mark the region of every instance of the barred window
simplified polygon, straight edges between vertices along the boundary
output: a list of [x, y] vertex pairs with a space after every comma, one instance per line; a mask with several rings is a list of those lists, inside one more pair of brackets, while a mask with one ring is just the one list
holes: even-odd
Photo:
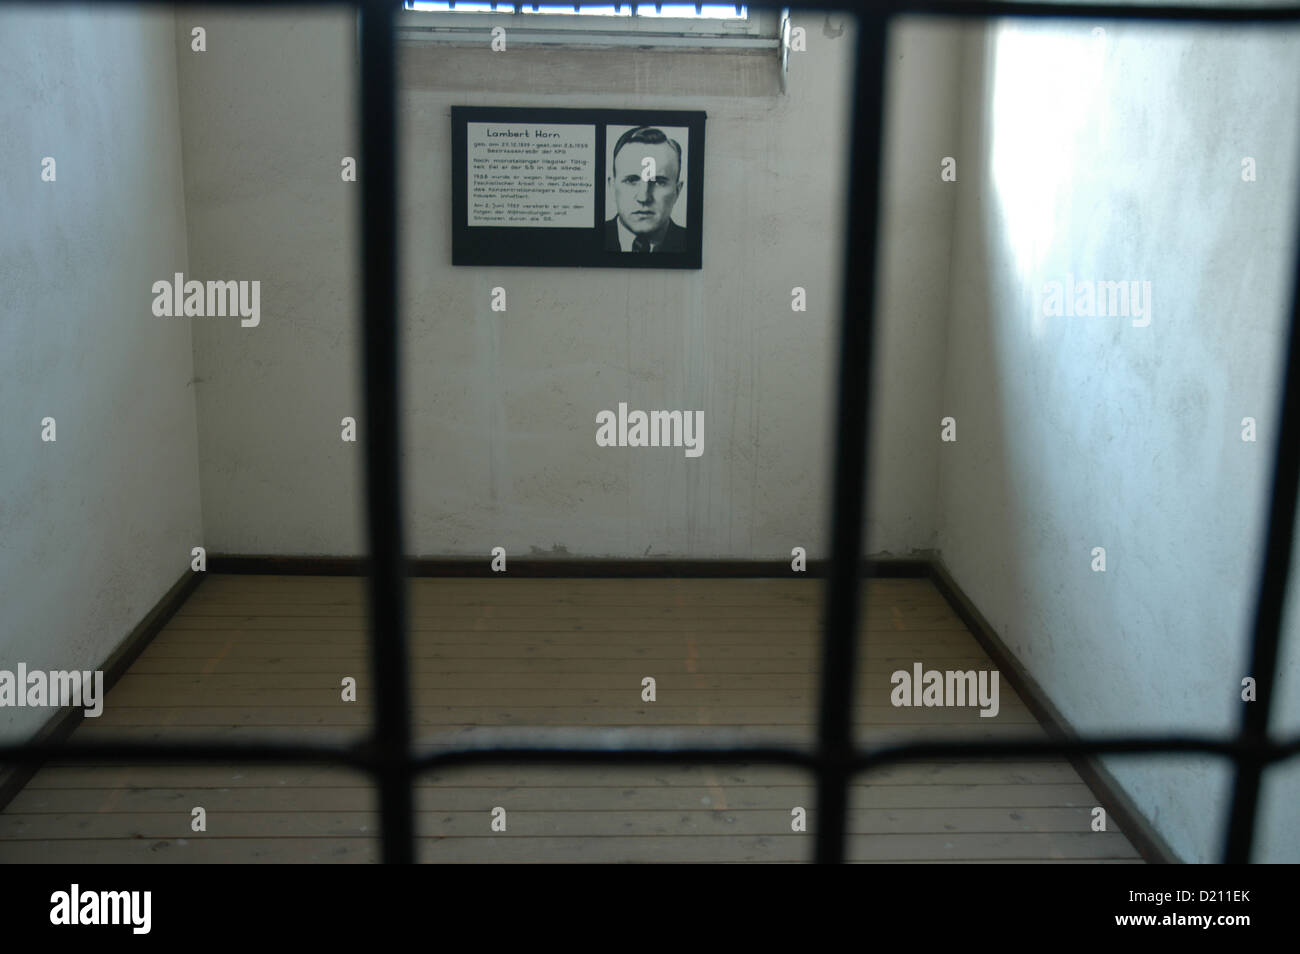
[[623, 3], [613, 4], [554, 4], [524, 3], [517, 5], [509, 3], [485, 2], [481, 0], [437, 0], [406, 0], [405, 9], [416, 11], [450, 13], [505, 13], [542, 14], [614, 17], [644, 17], [719, 20], [746, 20], [749, 16], [747, 5], [670, 3], [646, 4]]

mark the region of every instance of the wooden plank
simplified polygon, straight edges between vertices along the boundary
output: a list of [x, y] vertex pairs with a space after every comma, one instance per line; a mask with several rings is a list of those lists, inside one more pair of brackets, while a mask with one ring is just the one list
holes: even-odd
[[[424, 773], [416, 779], [416, 787], [615, 787], [619, 788], [711, 784], [766, 786], [807, 784], [810, 776], [799, 770], [765, 766], [720, 766], [663, 765], [650, 767], [535, 767], [497, 768], [470, 767]], [[40, 770], [18, 799], [45, 789], [119, 790], [161, 788], [193, 789], [259, 787], [283, 788], [344, 787], [371, 787], [365, 774], [340, 768], [291, 766], [53, 766]], [[1078, 775], [1066, 761], [1020, 762], [1016, 761], [896, 763], [859, 776], [857, 785], [920, 784], [928, 783], [1021, 785], [1078, 783]]]
[[[462, 863], [530, 863], [799, 862], [811, 861], [812, 841], [809, 833], [767, 836], [621, 836], [581, 838], [513, 837], [504, 832], [497, 838], [417, 838], [417, 858], [423, 862]], [[176, 839], [13, 840], [0, 842], [0, 862], [84, 864], [111, 862], [146, 863], [190, 863], [275, 862], [280, 863], [377, 862], [378, 844], [371, 838], [204, 838], [193, 836]], [[953, 833], [944, 835], [858, 835], [846, 839], [848, 860], [881, 862], [901, 860], [970, 861], [1120, 858], [1127, 842], [1117, 833], [1066, 834], [1018, 833], [986, 834]]]
[[[413, 659], [445, 659], [468, 658], [505, 660], [543, 658], [621, 659], [681, 661], [685, 655], [681, 650], [648, 641], [639, 647], [591, 642], [567, 645], [534, 643], [518, 645], [499, 645], [486, 641], [480, 644], [446, 644], [435, 647], [425, 646], [413, 640], [408, 656]], [[177, 642], [159, 642], [149, 647], [140, 658], [209, 658], [213, 656], [244, 658], [274, 657], [311, 652], [311, 643], [291, 645], [232, 640], [224, 643], [192, 644]], [[806, 667], [816, 655], [816, 648], [750, 645], [712, 648], [702, 643], [695, 649], [699, 656], [725, 656], [727, 660], [776, 659], [801, 662]], [[955, 642], [947, 645], [912, 647], [909, 659], [929, 664], [924, 657], [930, 655], [929, 649], [937, 650], [936, 655], [958, 651], [962, 645]], [[366, 648], [360, 642], [354, 646], [329, 647], [331, 656], [338, 658], [366, 659]], [[891, 645], [888, 649], [895, 652], [904, 647]]]
[[[115, 687], [106, 698], [106, 714], [129, 708], [229, 708], [292, 707], [307, 711], [314, 709], [332, 710], [340, 706], [370, 710], [371, 690], [359, 686], [356, 703], [342, 703], [338, 680], [329, 688], [223, 689], [204, 685], [153, 690], [136, 685]], [[609, 689], [503, 688], [411, 688], [411, 705], [419, 707], [467, 707], [564, 708], [583, 707], [618, 710], [630, 707], [641, 709], [651, 704], [642, 701], [640, 681], [628, 680], [622, 687]], [[655, 707], [670, 706], [698, 709], [743, 709], [777, 707], [808, 707], [816, 705], [816, 686], [800, 689], [694, 688], [685, 673], [658, 679]], [[881, 674], [859, 686], [858, 703], [884, 709], [892, 689], [887, 676]], [[1025, 709], [1011, 690], [999, 687], [1000, 712]], [[937, 716], [946, 709], [936, 708], [899, 707], [898, 712], [914, 712], [921, 721], [945, 721]]]
[[[455, 601], [491, 598], [548, 598], [621, 600], [632, 597], [724, 599], [745, 598], [797, 600], [815, 604], [824, 598], [825, 582], [817, 578], [643, 578], [639, 579], [559, 577], [554, 578], [512, 577], [508, 571], [491, 577], [464, 577], [450, 578], [408, 577], [407, 588], [412, 595], [443, 598]], [[291, 601], [297, 598], [326, 599], [331, 597], [365, 599], [369, 588], [365, 577], [315, 577], [303, 576], [225, 575], [209, 573], [205, 580], [206, 599], [217, 597], [239, 599], [254, 596]], [[896, 597], [944, 605], [943, 597], [928, 579], [896, 579], [871, 581], [861, 592], [869, 598]]]
[[[799, 598], [818, 603], [824, 596], [825, 580], [798, 576], [754, 578], [596, 578], [572, 577], [538, 578], [511, 577], [508, 572], [491, 577], [408, 577], [407, 584], [412, 593], [439, 593], [462, 599], [486, 596], [533, 595], [558, 595], [568, 598], [623, 598], [625, 594], [684, 595], [694, 594], [712, 598], [734, 594], [752, 599]], [[303, 593], [315, 598], [337, 593], [364, 598], [369, 584], [365, 576], [254, 575], [207, 573], [203, 587], [207, 596], [261, 594], [274, 598]], [[869, 598], [896, 595], [942, 604], [946, 601], [929, 579], [900, 577], [865, 580], [861, 592]]]
[[[632, 648], [649, 644], [664, 645], [734, 647], [753, 646], [820, 647], [823, 636], [821, 629], [737, 632], [732, 633], [686, 632], [675, 629], [623, 633], [616, 628], [598, 629], [580, 628], [494, 631], [490, 629], [453, 629], [412, 633], [411, 643], [423, 646], [492, 644], [500, 646], [536, 644], [562, 645], [598, 642], [602, 645], [622, 645]], [[310, 628], [291, 630], [233, 627], [222, 629], [169, 629], [160, 634], [154, 644], [221, 644], [232, 641], [253, 644], [301, 648], [300, 644], [335, 647], [366, 647], [369, 637], [365, 631], [323, 631]], [[875, 647], [894, 646], [910, 649], [920, 646], [968, 646], [972, 640], [969, 634], [954, 630], [909, 629], [905, 631], [882, 630], [861, 636], [859, 641]]]
[[[571, 812], [694, 810], [776, 810], [784, 813], [778, 831], [789, 831], [791, 808], [801, 805], [811, 812], [815, 802], [815, 787], [809, 783], [780, 785], [715, 785], [514, 787], [422, 786], [416, 790], [416, 807], [423, 811], [489, 811], [497, 804], [518, 812]], [[224, 789], [115, 789], [107, 796], [98, 790], [50, 789], [23, 791], [0, 817], [71, 813], [154, 813], [188, 811], [197, 804], [212, 812], [374, 811], [376, 789], [357, 785], [338, 787], [318, 785], [311, 787], [239, 787]], [[1080, 783], [1023, 785], [924, 783], [918, 784], [858, 785], [852, 786], [850, 806], [859, 811], [927, 810], [940, 813], [957, 809], [996, 809], [1013, 815], [1030, 808], [1067, 808], [1085, 811], [1095, 804], [1090, 791]], [[937, 814], [934, 831], [945, 830]], [[1076, 830], [1087, 831], [1089, 818]]]
[[138, 839], [0, 840], [0, 863], [5, 864], [228, 864], [251, 863], [301, 864], [342, 863], [378, 863], [380, 859], [379, 843], [370, 837], [322, 838], [200, 839], [195, 835], [189, 838], [149, 840]]
[[[624, 808], [620, 810], [541, 810], [530, 807], [509, 808], [510, 798], [502, 798], [508, 833], [514, 837], [566, 837], [670, 835], [784, 835], [791, 831], [791, 812], [788, 808], [703, 810], [688, 806], [666, 809]], [[1089, 832], [1089, 812], [1083, 808], [1001, 809], [881, 809], [849, 812], [846, 821], [848, 834], [917, 834], [1025, 832], [1070, 833]], [[181, 798], [163, 809], [146, 810], [135, 805], [128, 811], [0, 814], [0, 839], [166, 838], [191, 837], [193, 798]], [[283, 810], [236, 810], [204, 800], [206, 830], [193, 837], [343, 837], [372, 834], [379, 830], [380, 816], [373, 806], [360, 810], [335, 809], [310, 798]], [[492, 805], [473, 810], [418, 810], [415, 829], [425, 836], [494, 838], [501, 833], [491, 830]], [[808, 811], [809, 831], [816, 826], [815, 813]]]
[[[337, 670], [318, 672], [284, 671], [228, 673], [130, 673], [111, 691], [117, 705], [157, 700], [157, 704], [170, 704], [173, 698], [198, 701], [206, 694], [329, 692], [331, 698], [339, 696], [341, 673]], [[411, 672], [412, 691], [432, 693], [457, 692], [485, 694], [490, 699], [495, 693], [521, 691], [559, 693], [625, 693], [630, 684], [640, 689], [639, 678], [614, 673], [524, 672]], [[815, 674], [805, 672], [740, 674], [675, 673], [661, 678], [658, 685], [672, 684], [679, 691], [716, 694], [719, 701], [736, 698], [734, 694], [773, 693], [773, 701], [799, 694], [815, 699], [820, 683]], [[889, 666], [880, 664], [859, 675], [861, 691], [891, 689]], [[355, 674], [359, 698], [373, 690], [369, 672], [360, 671]], [[1004, 700], [1013, 692], [1000, 681], [1000, 691]], [[971, 665], [953, 668], [982, 669], [972, 661]], [[227, 695], [243, 702], [243, 696]]]
[[[508, 707], [411, 705], [411, 724], [421, 726], [473, 725], [477, 726], [550, 725], [627, 727], [632, 726], [684, 726], [725, 724], [755, 726], [813, 726], [817, 720], [817, 710], [812, 701], [798, 706], [680, 706], [632, 701], [626, 706], [514, 706]], [[117, 707], [108, 704], [96, 723], [102, 729], [132, 726], [295, 726], [308, 725], [369, 726], [376, 720], [373, 709], [340, 702], [332, 707], [317, 706]], [[896, 708], [889, 706], [857, 706], [852, 709], [853, 724], [862, 727], [918, 726], [938, 730], [949, 726], [987, 724], [1013, 724], [1037, 726], [1037, 721], [1025, 707], [1003, 707], [995, 717], [984, 717], [977, 708]]]
[[[225, 656], [168, 658], [142, 657], [132, 665], [132, 673], [169, 674], [244, 673], [327, 673], [336, 678], [342, 673], [361, 679], [368, 671], [365, 660], [355, 656], [346, 657], [298, 654], [290, 656], [265, 655], [231, 659]], [[645, 676], [645, 662], [630, 659], [556, 657], [519, 660], [426, 657], [411, 659], [407, 668], [412, 675], [427, 674], [493, 673], [505, 675], [554, 673], [575, 675], [636, 673]], [[761, 674], [815, 676], [816, 669], [811, 661], [764, 659], [696, 658], [662, 662], [656, 671], [719, 676]], [[926, 655], [926, 667], [947, 669], [994, 668], [988, 656], [950, 655]], [[884, 672], [909, 667], [916, 661], [914, 655], [875, 657], [867, 653], [858, 666], [858, 673]]]
[[[616, 625], [636, 620], [725, 622], [771, 620], [805, 624], [819, 617], [819, 607], [753, 603], [717, 606], [712, 600], [682, 606], [664, 605], [662, 599], [632, 605], [560, 603], [540, 599], [530, 603], [466, 605], [450, 601], [440, 604], [412, 599], [409, 616], [414, 619], [485, 621], [532, 620], [543, 612], [548, 619]], [[362, 602], [350, 600], [285, 603], [212, 601], [188, 601], [175, 618], [204, 617], [296, 617], [308, 620], [324, 617], [367, 619], [370, 611]], [[948, 607], [908, 606], [909, 625], [918, 625], [925, 622], [960, 623], [959, 617]], [[889, 621], [903, 608], [876, 603], [866, 607], [862, 618]]]
[[[570, 838], [524, 837], [419, 839], [417, 857], [424, 862], [579, 862], [596, 860], [647, 863], [683, 860], [705, 862], [732, 861], [768, 861], [801, 862], [812, 860], [812, 840], [807, 833], [764, 836], [667, 836]], [[846, 840], [846, 856], [854, 860], [891, 861], [899, 858], [970, 859], [1057, 857], [1124, 857], [1127, 842], [1119, 833], [1020, 833], [974, 834], [952, 833], [948, 834], [878, 834], [849, 836]]]
[[[107, 740], [192, 742], [205, 740], [236, 743], [271, 742], [330, 744], [351, 744], [365, 736], [359, 727], [353, 729], [315, 724], [287, 727], [225, 725], [200, 727], [102, 726], [88, 721], [78, 728], [73, 738]], [[998, 724], [996, 719], [985, 719], [976, 724], [943, 726], [942, 730], [898, 727], [871, 727], [870, 732], [859, 732], [859, 743], [881, 746], [923, 741], [940, 737], [961, 741], [981, 739], [1018, 740], [1041, 740], [1048, 738], [1042, 727], [1025, 724]], [[753, 745], [808, 745], [815, 738], [812, 727], [734, 725], [719, 723], [706, 726], [647, 727], [647, 731], [657, 732], [679, 744], [715, 744], [720, 737]], [[464, 726], [435, 733], [440, 740], [455, 738], [456, 742], [428, 740], [424, 733], [416, 733], [420, 744], [431, 749], [455, 749], [478, 744], [476, 726]], [[518, 735], [527, 736], [527, 727], [519, 727]], [[538, 734], [536, 744], [543, 742], [546, 736]], [[503, 731], [498, 727], [490, 727], [493, 732]]]
[[[613, 630], [648, 633], [703, 634], [722, 632], [778, 632], [807, 637], [822, 633], [822, 625], [815, 621], [789, 621], [768, 619], [695, 621], [685, 614], [678, 618], [665, 620], [634, 618], [617, 621], [591, 621], [587, 624], [541, 618], [455, 620], [427, 617], [412, 619], [409, 626], [410, 633], [449, 631], [522, 632], [561, 632], [584, 628], [595, 633]], [[304, 630], [368, 633], [369, 618], [328, 616], [308, 619], [298, 616], [279, 616], [259, 614], [245, 614], [236, 616], [173, 616], [164, 632], [191, 630], [238, 630], [243, 631]], [[857, 628], [859, 633], [907, 631], [914, 626], [900, 619], [879, 620], [869, 619]], [[934, 632], [969, 633], [955, 617], [952, 621], [928, 620], [916, 622], [914, 628]]]

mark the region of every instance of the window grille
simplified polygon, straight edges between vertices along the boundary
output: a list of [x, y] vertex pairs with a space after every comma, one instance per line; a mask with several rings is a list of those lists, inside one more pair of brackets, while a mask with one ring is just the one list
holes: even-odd
[[[1248, 671], [1256, 678], [1259, 701], [1246, 707], [1235, 739], [1172, 735], [1035, 741], [921, 742], [865, 751], [854, 745], [851, 718], [854, 682], [872, 361], [880, 193], [883, 92], [887, 28], [892, 17], [903, 13], [966, 18], [1010, 16], [1163, 22], [1298, 23], [1300, 7], [1161, 6], [959, 0], [894, 0], [835, 4], [858, 17], [850, 180], [850, 198], [840, 333], [832, 512], [832, 558], [828, 576], [817, 743], [812, 747], [717, 744], [674, 747], [670, 736], [552, 728], [540, 734], [546, 743], [526, 745], [501, 733], [483, 733], [498, 743], [420, 755], [412, 748], [406, 656], [406, 606], [399, 470], [399, 380], [397, 302], [397, 133], [394, 31], [398, 0], [359, 0], [361, 47], [360, 125], [362, 137], [363, 380], [368, 437], [365, 458], [376, 719], [369, 739], [352, 745], [198, 742], [40, 742], [0, 745], [0, 763], [33, 765], [55, 757], [70, 762], [298, 763], [347, 765], [372, 773], [379, 789], [382, 859], [390, 864], [414, 861], [413, 780], [416, 773], [469, 764], [765, 764], [801, 767], [817, 782], [815, 861], [840, 863], [844, 856], [848, 784], [854, 775], [897, 762], [941, 758], [1076, 756], [1153, 753], [1213, 754], [1230, 759], [1237, 770], [1222, 853], [1227, 864], [1249, 861], [1263, 771], [1271, 765], [1300, 753], [1300, 739], [1273, 743], [1268, 733], [1300, 473], [1300, 288], [1294, 276], [1279, 423]], [[795, 9], [819, 9], [818, 4], [780, 2]], [[1299, 239], [1293, 245], [1300, 275]]]

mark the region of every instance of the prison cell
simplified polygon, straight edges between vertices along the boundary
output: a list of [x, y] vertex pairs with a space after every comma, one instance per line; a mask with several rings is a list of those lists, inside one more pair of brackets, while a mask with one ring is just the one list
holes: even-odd
[[[879, 227], [884, 73], [888, 25], [901, 14], [961, 18], [1021, 17], [1252, 24], [1300, 22], [1300, 7], [1211, 7], [917, 0], [835, 3], [857, 17], [849, 223], [845, 250], [833, 469], [831, 558], [828, 574], [817, 739], [813, 747], [737, 745], [722, 737], [713, 745], [674, 746], [671, 733], [546, 730], [543, 744], [526, 744], [507, 733], [487, 733], [491, 744], [421, 755], [412, 744], [406, 645], [406, 598], [400, 486], [397, 285], [397, 142], [394, 26], [400, 0], [350, 2], [360, 12], [360, 129], [362, 141], [363, 387], [369, 430], [365, 452], [373, 674], [378, 703], [371, 737], [351, 745], [37, 742], [0, 746], [0, 763], [35, 765], [54, 757], [67, 762], [223, 762], [345, 765], [371, 773], [378, 788], [383, 860], [391, 864], [414, 861], [413, 782], [418, 772], [469, 764], [764, 764], [796, 767], [811, 773], [817, 787], [815, 861], [840, 862], [844, 855], [848, 784], [854, 776], [891, 763], [937, 758], [1078, 757], [1107, 754], [1212, 754], [1231, 760], [1236, 773], [1221, 857], [1229, 864], [1250, 861], [1262, 775], [1269, 766], [1300, 753], [1300, 738], [1275, 743], [1269, 733], [1286, 584], [1289, 576], [1300, 464], [1300, 236], [1296, 242], [1276, 452], [1251, 637], [1249, 671], [1257, 681], [1259, 702], [1246, 706], [1235, 739], [1194, 736], [1091, 737], [1040, 741], [929, 742], [863, 750], [854, 743], [851, 720], [859, 604]], [[783, 7], [823, 10], [822, 4], [785, 0]], [[1296, 190], [1296, 229], [1300, 233], [1300, 190]]]

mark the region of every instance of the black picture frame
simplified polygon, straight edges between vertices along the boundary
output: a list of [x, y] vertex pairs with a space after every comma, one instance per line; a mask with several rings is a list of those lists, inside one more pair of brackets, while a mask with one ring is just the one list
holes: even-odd
[[[702, 269], [703, 181], [706, 115], [704, 111], [453, 106], [451, 110], [452, 130], [452, 265], [461, 266], [608, 267]], [[582, 227], [469, 225], [469, 123], [497, 123], [514, 128], [528, 124], [594, 126], [594, 196], [591, 223]], [[608, 249], [618, 235], [612, 229], [607, 242], [606, 198], [607, 182], [607, 128], [611, 126], [675, 127], [686, 130], [688, 141], [683, 144], [684, 174], [685, 230], [676, 234], [673, 244], [681, 250], [656, 249], [651, 255]]]

